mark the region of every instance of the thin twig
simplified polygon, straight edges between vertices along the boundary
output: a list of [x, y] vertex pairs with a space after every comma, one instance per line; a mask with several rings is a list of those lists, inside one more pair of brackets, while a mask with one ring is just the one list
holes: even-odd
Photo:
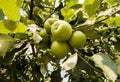
[[33, 5], [36, 6], [40, 8], [45, 8], [54, 9], [52, 7], [48, 6], [44, 6], [40, 4], [41, 5], [35, 4]]
[[32, 53], [34, 57], [36, 57], [35, 48], [34, 49], [34, 44], [31, 43]]

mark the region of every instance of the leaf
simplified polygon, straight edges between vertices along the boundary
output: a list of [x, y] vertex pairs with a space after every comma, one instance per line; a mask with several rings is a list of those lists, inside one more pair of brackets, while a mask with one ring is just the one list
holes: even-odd
[[67, 71], [72, 69], [76, 66], [78, 58], [77, 53], [76, 53], [72, 55], [62, 64], [61, 65], [62, 69], [66, 70]]
[[0, 23], [0, 33], [5, 34], [17, 32], [15, 33], [23, 33], [27, 30], [26, 26], [22, 23], [21, 22], [17, 22], [9, 20], [1, 20]]
[[108, 4], [112, 7], [116, 5], [117, 5], [119, 0], [105, 0], [105, 2], [110, 3]]
[[118, 73], [120, 76], [120, 63], [118, 66]]
[[66, 6], [69, 8], [77, 4], [78, 4], [78, 0], [65, 0]]
[[1, 8], [0, 11], [0, 20], [3, 20], [4, 18], [4, 14]]
[[118, 66], [118, 73], [120, 76], [120, 56], [118, 56], [116, 60], [115, 60]]
[[42, 39], [42, 37], [38, 34], [35, 32], [33, 34], [33, 39], [35, 43], [39, 43]]
[[90, 59], [94, 61], [96, 66], [102, 69], [105, 76], [105, 77], [113, 82], [115, 82], [115, 81], [117, 78], [117, 67], [113, 60], [107, 55], [102, 53], [99, 53], [94, 55], [91, 57], [92, 58]]
[[111, 3], [118, 2], [118, 0], [104, 0], [107, 2]]
[[8, 18], [9, 19], [15, 21], [20, 19], [20, 13], [19, 8], [20, 10], [19, 6], [22, 5], [20, 3], [22, 2], [18, 3], [20, 0], [19, 1], [17, 0], [0, 0], [0, 7], [3, 11], [4, 13]]
[[40, 72], [43, 74], [47, 73], [47, 69], [45, 64], [41, 64], [40, 68]]
[[38, 26], [35, 24], [32, 24], [28, 25], [28, 30], [29, 28], [30, 32], [34, 33], [35, 32], [38, 30]]
[[82, 7], [82, 5], [80, 4], [76, 4], [76, 5], [69, 7], [72, 9], [76, 9], [76, 10]]
[[69, 22], [73, 19], [75, 10], [74, 9], [66, 8], [62, 8], [61, 11], [62, 16], [63, 14], [64, 20], [65, 20]]
[[117, 16], [106, 20], [105, 23], [109, 25], [111, 25], [120, 26], [120, 16]]
[[50, 77], [51, 77], [51, 78], [50, 82], [62, 82], [61, 73], [60, 74], [61, 70], [60, 69], [56, 69], [58, 70], [53, 71]]
[[85, 0], [85, 2], [83, 4], [83, 8], [84, 10], [89, 16], [90, 17], [94, 15], [95, 15], [96, 11], [99, 6], [100, 3], [99, 0]]
[[4, 35], [0, 35], [0, 56], [5, 56], [7, 51], [11, 48], [12, 48], [14, 40], [11, 36], [7, 35], [2, 34]]

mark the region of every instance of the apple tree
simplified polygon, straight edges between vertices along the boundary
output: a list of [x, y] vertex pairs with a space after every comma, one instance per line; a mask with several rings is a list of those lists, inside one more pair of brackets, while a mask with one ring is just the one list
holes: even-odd
[[120, 82], [120, 0], [0, 0], [0, 82]]

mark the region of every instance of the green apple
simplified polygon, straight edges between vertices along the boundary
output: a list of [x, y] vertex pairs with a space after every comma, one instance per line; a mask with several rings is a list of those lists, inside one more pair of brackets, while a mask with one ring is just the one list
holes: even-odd
[[44, 28], [40, 29], [39, 35], [42, 36], [48, 35], [47, 34], [46, 30], [47, 29]]
[[13, 46], [14, 40], [13, 38], [8, 35], [0, 35], [0, 56], [5, 56], [7, 51]]
[[86, 36], [83, 32], [79, 31], [75, 31], [72, 35], [69, 41], [69, 42], [71, 46], [72, 47], [78, 49], [78, 48], [82, 48], [86, 42]]
[[66, 56], [68, 53], [70, 49], [69, 50], [69, 46], [66, 42], [54, 41], [51, 46], [51, 51], [54, 56], [58, 58], [62, 58]]
[[56, 40], [53, 36], [49, 37], [51, 38], [51, 43], [52, 43]]
[[46, 28], [47, 33], [51, 33], [51, 26], [54, 22], [58, 20], [57, 18], [49, 18], [45, 21], [44, 26], [45, 30]]
[[54, 22], [52, 26], [51, 27], [51, 31], [52, 35], [56, 40], [61, 41], [65, 41], [69, 39], [72, 34], [72, 29], [71, 25], [67, 22], [63, 20], [59, 20], [55, 22]]

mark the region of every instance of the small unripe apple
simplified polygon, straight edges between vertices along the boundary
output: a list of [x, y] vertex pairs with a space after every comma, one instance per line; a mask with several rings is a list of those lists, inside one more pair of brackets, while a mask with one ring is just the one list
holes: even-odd
[[72, 35], [69, 41], [69, 42], [71, 46], [71, 47], [76, 48], [76, 49], [81, 48], [85, 45], [86, 41], [86, 36], [83, 32], [79, 31], [75, 31]]
[[58, 58], [62, 58], [66, 56], [68, 53], [70, 49], [69, 50], [69, 46], [66, 42], [54, 41], [51, 46], [51, 51], [54, 56]]
[[57, 18], [49, 18], [45, 21], [44, 26], [45, 30], [46, 28], [47, 33], [51, 33], [51, 26], [54, 22], [58, 20]]
[[56, 40], [61, 41], [65, 41], [69, 39], [72, 33], [72, 29], [71, 25], [67, 22], [63, 20], [59, 20], [55, 22], [54, 22], [51, 28], [51, 31], [52, 35]]
[[42, 28], [43, 29], [40, 29], [39, 35], [42, 36], [48, 35], [47, 34], [46, 29]]
[[0, 56], [5, 56], [7, 51], [13, 46], [14, 39], [8, 35], [0, 35]]

